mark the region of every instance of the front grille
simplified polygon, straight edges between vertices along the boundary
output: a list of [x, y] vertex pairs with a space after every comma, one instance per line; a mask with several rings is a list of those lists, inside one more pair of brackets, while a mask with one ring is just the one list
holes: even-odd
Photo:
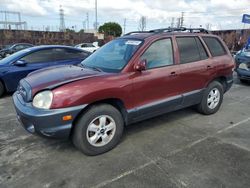
[[30, 102], [32, 99], [31, 93], [31, 89], [29, 85], [25, 80], [21, 80], [19, 83], [17, 90], [17, 91], [22, 97], [25, 102]]

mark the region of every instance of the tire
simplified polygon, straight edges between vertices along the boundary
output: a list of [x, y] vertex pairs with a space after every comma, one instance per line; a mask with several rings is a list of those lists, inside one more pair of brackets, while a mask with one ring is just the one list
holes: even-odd
[[5, 92], [5, 88], [2, 82], [0, 80], [0, 97], [2, 97]]
[[73, 144], [81, 151], [85, 154], [90, 156], [101, 154], [106, 152], [114, 148], [119, 142], [121, 138], [123, 133], [124, 123], [121, 113], [114, 107], [108, 104], [101, 104], [99, 105], [94, 105], [82, 115], [76, 123], [74, 127], [72, 138], [73, 140]]
[[197, 109], [199, 112], [205, 115], [208, 115], [216, 113], [219, 109], [223, 100], [223, 93], [224, 93], [222, 84], [221, 83], [217, 81], [214, 81], [210, 83], [206, 89], [203, 95], [202, 100], [200, 104], [198, 104]]
[[240, 78], [240, 82], [245, 84], [246, 82], [247, 84], [247, 80], [241, 79]]

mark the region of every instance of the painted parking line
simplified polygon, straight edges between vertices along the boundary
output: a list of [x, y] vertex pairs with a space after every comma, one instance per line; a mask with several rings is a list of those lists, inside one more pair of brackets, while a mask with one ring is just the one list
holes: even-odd
[[[168, 157], [176, 154], [194, 146], [216, 135], [226, 131], [243, 124], [248, 122], [249, 120], [250, 122], [250, 117], [248, 118], [243, 120], [237, 123], [231, 125], [218, 131], [203, 138], [197, 140], [181, 148], [172, 151], [166, 156]], [[158, 158], [150, 160], [150, 161], [138, 167], [131, 170], [125, 172], [111, 179], [104, 181], [97, 185], [92, 187], [93, 188], [100, 188], [112, 183], [118, 180], [131, 174], [135, 173], [135, 172], [145, 168], [146, 167], [152, 165], [156, 165], [156, 163], [161, 159], [159, 156]]]
[[93, 188], [98, 188], [103, 187], [122, 178], [129, 175], [134, 173], [139, 170], [144, 169], [146, 167], [156, 163], [156, 162], [160, 160], [159, 157], [158, 159], [152, 160], [138, 167], [131, 170], [125, 172], [109, 180], [104, 181], [101, 183], [97, 185], [92, 187]]

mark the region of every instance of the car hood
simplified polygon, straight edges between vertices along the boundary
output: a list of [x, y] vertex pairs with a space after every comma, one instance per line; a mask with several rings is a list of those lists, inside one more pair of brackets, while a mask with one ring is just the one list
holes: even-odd
[[100, 72], [96, 71], [80, 67], [80, 66], [63, 65], [61, 66], [56, 66], [39, 70], [31, 73], [25, 78], [25, 81], [31, 86], [32, 90], [32, 94], [35, 94], [37, 91], [45, 89], [52, 89], [61, 85], [69, 83], [77, 80], [86, 79], [91, 77], [103, 75], [108, 73]]

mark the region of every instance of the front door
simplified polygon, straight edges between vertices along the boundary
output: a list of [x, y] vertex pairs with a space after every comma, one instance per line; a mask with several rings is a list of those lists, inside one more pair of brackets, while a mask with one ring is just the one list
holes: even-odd
[[143, 119], [150, 117], [173, 110], [179, 106], [181, 102], [181, 97], [178, 93], [180, 80], [179, 75], [179, 65], [175, 64], [173, 53], [173, 48], [171, 38], [165, 38], [154, 42], [149, 46], [140, 58], [140, 60], [147, 60], [147, 66], [146, 71], [136, 72], [133, 80], [133, 86], [134, 108], [132, 111], [134, 119], [138, 120]]

